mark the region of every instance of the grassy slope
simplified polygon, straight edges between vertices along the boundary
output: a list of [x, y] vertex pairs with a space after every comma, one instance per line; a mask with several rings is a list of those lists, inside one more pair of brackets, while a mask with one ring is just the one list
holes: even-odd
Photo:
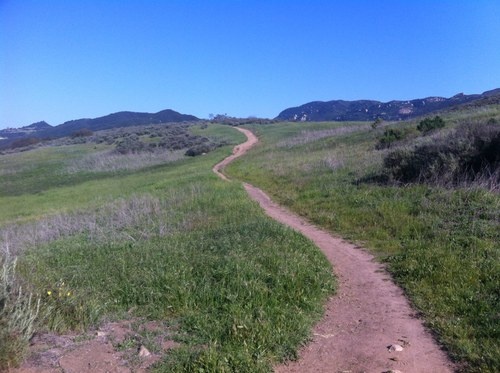
[[[405, 290], [454, 359], [462, 363], [467, 371], [500, 371], [499, 293], [500, 273], [500, 196], [481, 190], [448, 190], [423, 186], [394, 187], [357, 182], [361, 178], [373, 175], [380, 167], [384, 151], [374, 150], [375, 140], [383, 130], [364, 129], [348, 135], [337, 129], [338, 134], [323, 138], [324, 129], [360, 125], [355, 123], [285, 123], [276, 125], [249, 127], [261, 138], [261, 144], [247, 156], [229, 166], [228, 172], [232, 177], [247, 181], [263, 188], [278, 201], [317, 224], [354, 241], [360, 242], [388, 263], [389, 270]], [[458, 123], [471, 117], [498, 116], [498, 107], [485, 113], [485, 109], [474, 113], [456, 113], [448, 117], [449, 122]], [[394, 126], [415, 126], [403, 123]]]
[[[224, 147], [206, 155], [135, 172], [100, 174], [97, 180], [81, 175], [82, 180], [71, 184], [64, 182], [54, 185], [50, 178], [12, 178], [0, 199], [2, 224], [31, 224], [38, 229], [45, 227], [48, 216], [64, 213], [62, 222], [81, 218], [86, 229], [51, 242], [27, 249], [19, 259], [19, 271], [23, 277], [42, 298], [41, 327], [55, 330], [84, 329], [106, 318], [132, 317], [127, 313], [165, 322], [170, 325], [173, 338], [183, 343], [154, 368], [159, 371], [230, 371], [247, 372], [268, 371], [273, 361], [294, 356], [296, 349], [307, 337], [312, 323], [321, 315], [323, 301], [334, 290], [330, 265], [309, 241], [265, 217], [257, 206], [250, 202], [240, 184], [223, 182], [210, 172], [212, 165], [229, 154], [232, 147]], [[211, 126], [197, 131], [209, 135], [224, 136], [234, 143], [243, 141], [243, 136], [230, 127]], [[65, 156], [48, 156], [50, 167], [45, 167], [43, 158], [37, 166], [55, 174], [64, 168]], [[8, 159], [14, 169], [37, 154], [23, 153]], [[78, 151], [69, 147], [64, 149], [46, 149], [35, 151], [50, 154]], [[16, 183], [23, 189], [22, 193], [13, 192]], [[88, 224], [88, 216], [96, 218]]]

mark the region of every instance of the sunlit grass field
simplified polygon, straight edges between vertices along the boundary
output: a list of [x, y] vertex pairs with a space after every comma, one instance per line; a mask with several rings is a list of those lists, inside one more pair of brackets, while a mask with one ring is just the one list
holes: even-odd
[[[0, 232], [3, 267], [16, 256], [18, 283], [42, 300], [35, 326], [40, 331], [66, 332], [72, 330], [80, 332], [94, 328], [104, 321], [137, 318], [160, 321], [169, 327], [171, 338], [181, 344], [153, 367], [153, 371], [177, 372], [261, 372], [270, 371], [273, 363], [294, 357], [298, 347], [308, 338], [311, 326], [322, 315], [322, 305], [335, 288], [330, 264], [308, 240], [264, 216], [259, 207], [250, 200], [239, 183], [219, 180], [211, 171], [213, 165], [231, 153], [232, 146], [226, 146], [199, 157], [186, 157], [161, 165], [146, 166], [137, 170], [67, 172], [68, 165], [95, 152], [106, 150], [105, 146], [69, 145], [0, 156], [1, 179], [0, 184]], [[244, 141], [243, 135], [228, 126], [210, 125], [192, 129], [206, 136], [225, 137], [232, 145]], [[1, 334], [3, 346], [0, 350], [0, 367], [16, 363], [11, 357], [16, 336]], [[22, 356], [26, 346], [16, 344], [17, 356]]]
[[[373, 128], [365, 123], [284, 123], [272, 125], [248, 126], [260, 139], [260, 144], [246, 156], [237, 160], [228, 167], [227, 172], [231, 177], [249, 182], [264, 189], [278, 202], [323, 227], [345, 238], [363, 245], [386, 263], [395, 280], [400, 284], [440, 341], [465, 371], [490, 372], [500, 371], [500, 291], [500, 199], [499, 194], [475, 187], [448, 188], [423, 184], [401, 185], [375, 183], [375, 176], [381, 173], [383, 159], [389, 150], [376, 150], [375, 145], [386, 128], [415, 128], [418, 121], [398, 123], [386, 123], [380, 128]], [[495, 108], [452, 113], [444, 115], [447, 125], [441, 132], [448, 133], [458, 124], [499, 118], [499, 109]], [[429, 141], [424, 137], [415, 141]]]

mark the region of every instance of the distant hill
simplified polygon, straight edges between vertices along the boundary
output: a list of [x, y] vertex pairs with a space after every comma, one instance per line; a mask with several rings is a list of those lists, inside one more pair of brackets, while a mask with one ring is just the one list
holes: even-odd
[[111, 114], [105, 116], [92, 119], [81, 119], [69, 121], [50, 129], [39, 132], [36, 136], [45, 137], [60, 137], [69, 135], [78, 130], [84, 129], [88, 129], [92, 131], [96, 131], [120, 127], [125, 127], [141, 125], [189, 121], [195, 121], [199, 120], [196, 116], [182, 114], [172, 110], [167, 109], [156, 113], [144, 113], [124, 111]]
[[38, 122], [22, 128], [16, 129], [9, 128], [9, 129], [0, 130], [0, 142], [6, 143], [12, 140], [25, 137], [48, 138], [55, 138], [67, 136], [79, 130], [84, 129], [95, 131], [120, 127], [174, 122], [195, 121], [200, 120], [196, 117], [191, 115], [182, 114], [172, 110], [168, 109], [155, 113], [144, 113], [124, 111], [111, 114], [101, 117], [90, 119], [86, 118], [69, 121], [54, 127], [44, 122]]
[[0, 130], [0, 138], [7, 139], [11, 139], [23, 137], [32, 135], [40, 131], [52, 129], [53, 127], [44, 121], [40, 121], [24, 127], [18, 128], [9, 128]]
[[383, 102], [371, 100], [363, 100], [351, 101], [335, 100], [326, 102], [318, 101], [312, 102], [296, 107], [289, 108], [281, 112], [276, 118], [277, 120], [298, 121], [371, 121], [379, 118], [392, 121], [409, 119], [427, 114], [436, 111], [450, 108], [480, 100], [485, 103], [493, 101], [500, 96], [500, 88], [479, 94], [465, 95], [461, 93], [450, 98], [436, 97], [430, 97], [405, 101], [397, 101]]

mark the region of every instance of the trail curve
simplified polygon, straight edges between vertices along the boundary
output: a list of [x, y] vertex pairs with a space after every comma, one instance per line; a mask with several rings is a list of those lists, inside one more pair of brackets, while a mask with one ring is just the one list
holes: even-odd
[[258, 143], [258, 138], [249, 130], [237, 127], [235, 128], [241, 132], [247, 137], [247, 141], [234, 147], [233, 154], [227, 157], [223, 160], [215, 165], [213, 168], [214, 173], [224, 180], [228, 181], [228, 179], [222, 172], [223, 168], [230, 163], [236, 158], [241, 156], [247, 152], [251, 148]]
[[[301, 233], [313, 241], [321, 250], [332, 265], [338, 278], [337, 294], [329, 299], [326, 305], [324, 317], [314, 328], [311, 341], [299, 351], [299, 359], [275, 367], [276, 373], [295, 372], [299, 373], [318, 372], [361, 372], [446, 373], [454, 371], [454, 366], [440, 348], [412, 309], [402, 291], [393, 281], [381, 264], [375, 261], [374, 257], [364, 250], [314, 226], [302, 218], [275, 203], [261, 190], [249, 184], [243, 184], [250, 197], [260, 205], [269, 216]], [[225, 180], [229, 180], [222, 172], [223, 168], [236, 158], [242, 155], [258, 142], [257, 138], [249, 129], [235, 128], [247, 136], [247, 141], [235, 147], [232, 155], [213, 167], [214, 172]]]

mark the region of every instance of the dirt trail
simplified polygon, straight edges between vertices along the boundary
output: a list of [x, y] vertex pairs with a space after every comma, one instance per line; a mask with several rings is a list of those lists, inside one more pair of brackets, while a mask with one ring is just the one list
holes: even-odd
[[220, 162], [213, 167], [213, 171], [221, 178], [225, 180], [229, 179], [221, 172], [225, 166], [232, 162], [235, 158], [239, 157], [244, 154], [252, 147], [258, 143], [258, 139], [251, 131], [241, 128], [237, 127], [235, 128], [247, 136], [247, 141], [241, 144], [236, 146], [233, 150], [233, 154]]
[[[244, 184], [245, 188], [252, 199], [258, 202], [268, 215], [311, 239], [322, 251], [332, 265], [338, 278], [338, 294], [328, 300], [324, 317], [314, 328], [312, 341], [300, 350], [298, 360], [275, 368], [277, 373], [286, 372], [382, 372], [425, 373], [452, 372], [455, 368], [414, 313], [400, 288], [396, 286], [382, 266], [374, 260], [373, 256], [360, 248], [317, 228], [301, 218], [276, 204], [261, 190], [249, 184]], [[235, 158], [242, 155], [259, 141], [250, 130], [236, 128], [247, 136], [248, 141], [235, 147], [232, 155], [212, 168], [223, 179], [228, 180], [220, 171]], [[403, 351], [393, 351], [400, 346]]]

